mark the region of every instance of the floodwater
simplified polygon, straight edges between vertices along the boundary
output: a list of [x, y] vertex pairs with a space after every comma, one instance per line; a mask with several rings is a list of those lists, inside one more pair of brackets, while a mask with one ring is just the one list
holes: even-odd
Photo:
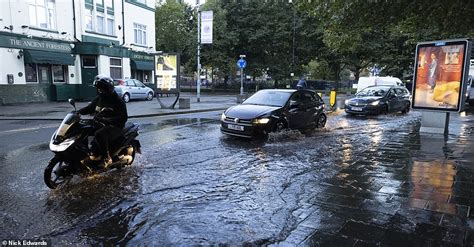
[[37, 238], [50, 239], [54, 245], [75, 244], [126, 244], [132, 246], [147, 244], [165, 246], [214, 245], [225, 244], [234, 245], [300, 244], [319, 245], [324, 243], [324, 237], [342, 236], [346, 242], [369, 241], [384, 242], [386, 234], [377, 239], [357, 231], [359, 222], [384, 229], [402, 227], [416, 231], [419, 222], [408, 221], [394, 223], [392, 217], [411, 218], [404, 208], [412, 208], [451, 216], [468, 209], [447, 201], [454, 193], [452, 189], [459, 169], [467, 169], [462, 166], [464, 149], [457, 144], [471, 135], [471, 124], [462, 121], [452, 126], [451, 135], [445, 139], [420, 136], [418, 132], [421, 113], [412, 111], [407, 115], [388, 115], [373, 117], [348, 117], [338, 111], [329, 116], [327, 127], [302, 134], [298, 131], [289, 131], [271, 135], [268, 140], [245, 140], [222, 135], [219, 130], [218, 116], [202, 118], [181, 118], [141, 124], [142, 133], [139, 138], [143, 149], [132, 167], [84, 179], [78, 178], [62, 188], [51, 191], [42, 182], [42, 170], [50, 156], [47, 145], [41, 144], [11, 151], [0, 157], [4, 182], [0, 189], [0, 219], [3, 223], [0, 238]]

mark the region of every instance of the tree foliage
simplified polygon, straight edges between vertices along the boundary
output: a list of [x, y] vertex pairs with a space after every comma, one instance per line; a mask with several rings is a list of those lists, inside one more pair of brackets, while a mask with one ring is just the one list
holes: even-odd
[[[245, 70], [247, 75], [260, 76], [265, 72], [277, 81], [289, 79], [291, 72], [298, 76], [308, 73], [315, 79], [339, 80], [343, 74], [347, 77], [347, 70], [352, 71], [357, 79], [361, 72], [372, 66], [382, 68], [381, 74], [402, 77], [412, 73], [416, 43], [423, 41], [470, 37], [474, 37], [474, 30], [471, 25], [474, 21], [474, 2], [457, 0], [449, 1], [357, 1], [334, 0], [330, 1], [280, 1], [234, 0], [208, 0], [200, 9], [214, 11], [214, 36], [213, 45], [202, 45], [202, 64], [214, 70], [219, 77], [227, 77], [235, 73], [237, 60], [241, 54], [245, 54], [248, 65]], [[190, 69], [196, 68], [197, 25], [196, 21], [197, 13], [188, 6], [174, 1], [168, 1], [156, 9], [157, 49], [181, 52]]]
[[192, 35], [195, 31], [195, 21], [193, 22], [194, 17], [192, 8], [185, 4], [172, 0], [168, 0], [164, 3], [158, 5], [155, 11], [156, 46], [156, 49], [165, 52], [177, 52], [181, 54], [181, 61], [186, 64], [192, 58], [193, 44], [191, 37], [197, 37]]

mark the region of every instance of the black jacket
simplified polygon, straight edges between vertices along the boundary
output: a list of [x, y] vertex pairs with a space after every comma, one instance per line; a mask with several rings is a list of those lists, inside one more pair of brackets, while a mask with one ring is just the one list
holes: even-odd
[[[127, 110], [126, 106], [124, 102], [118, 95], [115, 91], [111, 95], [105, 96], [98, 95], [89, 105], [79, 110], [78, 113], [82, 115], [89, 114], [94, 114], [94, 117], [99, 119], [106, 124], [109, 124], [118, 127], [123, 128], [128, 118]], [[104, 111], [103, 108], [110, 108]]]

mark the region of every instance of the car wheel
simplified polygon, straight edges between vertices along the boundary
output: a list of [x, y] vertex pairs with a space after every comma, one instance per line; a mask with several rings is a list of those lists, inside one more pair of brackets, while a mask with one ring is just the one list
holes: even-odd
[[316, 120], [316, 128], [321, 128], [325, 127], [325, 126], [327, 119], [326, 115], [324, 114], [320, 114], [320, 115]]
[[382, 114], [388, 114], [389, 112], [388, 105], [386, 105], [382, 108], [381, 113]]
[[130, 101], [130, 95], [127, 93], [125, 93], [122, 98], [123, 98], [124, 102], [127, 103]]
[[274, 132], [280, 132], [284, 130], [285, 128], [286, 130], [286, 126], [284, 122], [282, 121], [280, 121], [276, 123], [274, 127]]
[[410, 104], [407, 104], [405, 108], [401, 111], [402, 113], [403, 114], [407, 114], [410, 110]]
[[154, 93], [150, 92], [147, 94], [147, 98], [145, 99], [149, 100], [153, 100], [153, 94]]

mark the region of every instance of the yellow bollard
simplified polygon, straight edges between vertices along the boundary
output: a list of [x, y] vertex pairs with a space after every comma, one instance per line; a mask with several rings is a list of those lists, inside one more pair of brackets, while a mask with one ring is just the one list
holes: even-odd
[[336, 91], [334, 90], [333, 89], [330, 93], [330, 99], [329, 104], [332, 109], [334, 109], [334, 108], [336, 104]]

